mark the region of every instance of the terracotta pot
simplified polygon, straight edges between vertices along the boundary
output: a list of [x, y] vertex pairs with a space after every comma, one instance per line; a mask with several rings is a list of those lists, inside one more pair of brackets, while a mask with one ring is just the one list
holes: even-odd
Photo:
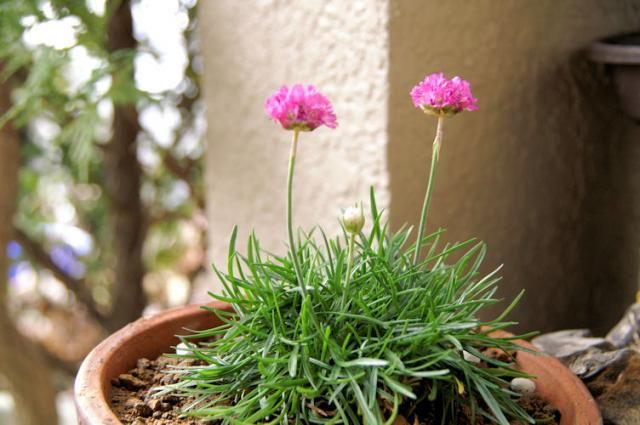
[[626, 35], [613, 37], [602, 40], [591, 45], [588, 50], [588, 56], [592, 61], [605, 64], [610, 68], [615, 88], [623, 111], [635, 120], [640, 122], [640, 33]]
[[[75, 381], [75, 396], [79, 425], [120, 425], [121, 423], [110, 409], [109, 396], [112, 379], [134, 367], [139, 358], [154, 358], [169, 351], [178, 341], [174, 335], [184, 333], [184, 329], [204, 329], [222, 324], [215, 316], [197, 306], [189, 306], [164, 312], [150, 318], [143, 318], [125, 327], [112, 335], [95, 348], [84, 360]], [[562, 413], [561, 425], [601, 425], [602, 421], [597, 405], [581, 381], [557, 360], [547, 356], [518, 352], [517, 359], [519, 367], [527, 373], [537, 376], [537, 389], [539, 393], [557, 407]], [[212, 306], [229, 311], [230, 305], [222, 303], [213, 303]], [[529, 343], [522, 342], [523, 345], [533, 348]]]

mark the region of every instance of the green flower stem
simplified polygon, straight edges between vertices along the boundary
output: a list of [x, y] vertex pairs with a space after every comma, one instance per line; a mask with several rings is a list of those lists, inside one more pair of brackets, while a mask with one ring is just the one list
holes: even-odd
[[306, 299], [307, 291], [303, 279], [301, 269], [298, 258], [294, 240], [292, 221], [292, 203], [293, 181], [296, 155], [299, 133], [300, 130], [294, 128], [289, 159], [287, 197], [287, 223], [289, 242], [292, 260], [298, 283], [300, 287], [303, 295]]
[[348, 246], [348, 259], [346, 275], [345, 286], [343, 292], [341, 304], [344, 310], [346, 302], [346, 297], [348, 285], [349, 285], [352, 271], [355, 243], [355, 233], [350, 233], [349, 241]]
[[428, 180], [427, 188], [422, 209], [421, 216], [416, 242], [416, 248], [414, 253], [413, 264], [415, 265], [419, 263], [423, 237], [425, 230], [427, 217], [435, 179], [437, 166], [442, 139], [443, 130], [444, 115], [439, 115], [437, 123], [436, 135], [433, 142], [432, 158]]

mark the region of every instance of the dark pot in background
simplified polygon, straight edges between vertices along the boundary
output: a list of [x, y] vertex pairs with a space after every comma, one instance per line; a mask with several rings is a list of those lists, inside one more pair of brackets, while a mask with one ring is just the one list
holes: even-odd
[[[175, 335], [185, 333], [185, 328], [197, 330], [221, 325], [221, 321], [211, 313], [196, 306], [188, 306], [167, 311], [149, 318], [142, 318], [118, 331], [99, 344], [84, 360], [76, 378], [74, 389], [79, 425], [122, 425], [110, 408], [111, 380], [134, 367], [139, 358], [154, 358], [169, 351], [178, 341]], [[566, 367], [556, 359], [543, 354], [537, 355], [525, 352], [517, 352], [517, 368], [537, 377], [537, 393], [558, 408], [562, 414], [561, 425], [602, 425], [602, 420], [597, 404], [581, 381]], [[209, 305], [228, 311], [232, 308], [224, 303], [216, 302]], [[529, 348], [535, 348], [525, 341], [518, 342]], [[508, 336], [506, 332], [498, 332], [499, 336]]]
[[640, 123], [640, 33], [634, 33], [605, 39], [592, 44], [587, 51], [588, 56], [592, 61], [607, 65], [611, 71], [613, 80], [623, 111], [636, 121]]

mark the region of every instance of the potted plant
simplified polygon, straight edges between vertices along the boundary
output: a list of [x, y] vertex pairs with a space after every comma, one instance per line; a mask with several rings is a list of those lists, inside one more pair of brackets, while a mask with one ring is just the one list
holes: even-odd
[[588, 56], [592, 61], [605, 64], [610, 68], [616, 92], [623, 110], [628, 115], [636, 121], [640, 121], [640, 33], [635, 33], [607, 38], [591, 45], [588, 50]]
[[332, 129], [338, 125], [330, 101], [312, 86], [283, 87], [266, 101], [267, 114], [292, 134], [287, 184], [287, 223], [289, 250], [284, 257], [263, 252], [255, 235], [250, 236], [245, 256], [235, 251], [236, 228], [232, 234], [226, 271], [215, 270], [225, 289], [222, 295], [211, 294], [218, 301], [204, 308], [188, 307], [136, 322], [108, 338], [87, 357], [76, 379], [76, 400], [81, 424], [120, 424], [109, 406], [110, 381], [133, 367], [139, 358], [153, 358], [168, 351], [182, 333], [178, 358], [196, 360], [166, 372], [180, 379], [155, 390], [155, 394], [190, 400], [181, 413], [225, 424], [278, 423], [391, 424], [448, 423], [534, 423], [532, 416], [518, 403], [533, 384], [536, 393], [557, 407], [562, 415], [560, 424], [601, 424], [597, 406], [579, 380], [553, 358], [534, 355], [532, 346], [503, 330], [514, 323], [504, 319], [519, 300], [519, 296], [495, 320], [481, 321], [476, 314], [483, 308], [496, 303], [497, 270], [483, 277], [478, 271], [486, 248], [475, 240], [441, 246], [442, 229], [427, 235], [426, 226], [446, 118], [478, 108], [467, 82], [457, 77], [449, 80], [442, 74], [429, 75], [410, 92], [414, 105], [438, 120], [423, 207], [415, 241], [411, 244], [409, 227], [391, 233], [377, 207], [373, 188], [370, 194], [370, 224], [365, 232], [365, 216], [362, 203], [346, 210], [341, 219], [344, 235], [330, 240], [320, 228], [311, 233], [293, 232], [292, 214], [295, 165], [299, 135], [324, 125]]

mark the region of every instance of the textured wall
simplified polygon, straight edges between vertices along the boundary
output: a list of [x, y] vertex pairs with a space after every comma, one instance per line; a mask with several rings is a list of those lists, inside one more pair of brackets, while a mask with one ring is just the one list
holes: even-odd
[[575, 326], [591, 326], [600, 329], [610, 324], [632, 300], [636, 285], [638, 247], [636, 206], [633, 201], [640, 161], [637, 129], [622, 116], [606, 87], [603, 71], [582, 58], [579, 50], [600, 37], [640, 28], [640, 1], [593, 0], [480, 0], [419, 1], [397, 0], [390, 3], [390, 81], [388, 158], [391, 177], [391, 218], [393, 226], [417, 221], [435, 123], [414, 109], [406, 92], [427, 73], [442, 70], [450, 75], [458, 74], [469, 80], [480, 103], [480, 110], [446, 120], [440, 172], [432, 203], [431, 230], [440, 225], [449, 228], [449, 238], [455, 241], [476, 235], [489, 244], [488, 264], [505, 264], [502, 295], [512, 297], [522, 286], [528, 290], [516, 315], [525, 327], [544, 329]]
[[586, 61], [579, 51], [596, 38], [640, 28], [640, 0], [461, 0], [261, 1], [214, 0], [201, 2], [205, 59], [204, 88], [209, 110], [207, 170], [211, 260], [223, 262], [231, 225], [239, 223], [244, 237], [253, 226], [267, 248], [284, 252], [284, 187], [289, 135], [265, 118], [262, 106], [265, 97], [283, 83], [313, 82], [334, 101], [341, 126], [335, 131], [324, 129], [302, 136], [299, 153], [295, 222], [305, 227], [318, 223], [336, 230], [338, 209], [367, 196], [368, 185], [376, 185], [383, 205], [389, 205], [392, 226], [417, 222], [435, 122], [413, 109], [407, 91], [427, 73], [440, 70], [469, 79], [482, 109], [447, 120], [439, 174], [432, 206], [430, 227], [447, 226], [452, 241], [477, 236], [489, 243], [488, 267], [504, 263], [501, 295], [512, 297], [522, 286], [528, 291], [516, 315], [525, 328], [545, 329], [576, 326], [608, 327], [634, 297], [638, 265], [638, 208], [640, 149], [638, 129], [621, 115], [609, 90], [605, 70]]
[[387, 1], [377, 0], [343, 1], [338, 0], [264, 1], [214, 0], [201, 2], [202, 41], [205, 52], [205, 73], [203, 82], [208, 109], [207, 187], [210, 229], [210, 258], [218, 264], [224, 264], [229, 234], [234, 224], [239, 224], [241, 239], [254, 227], [265, 248], [283, 254], [285, 239], [285, 184], [290, 134], [267, 120], [263, 108], [264, 99], [281, 85], [299, 82], [314, 84], [333, 101], [339, 122], [338, 130], [321, 129], [302, 135], [298, 152], [294, 223], [305, 228], [318, 223], [333, 231], [338, 229], [337, 218], [340, 210], [361, 199], [368, 199], [368, 186], [376, 185], [382, 205], [387, 204], [388, 196], [386, 165], [388, 70]]

